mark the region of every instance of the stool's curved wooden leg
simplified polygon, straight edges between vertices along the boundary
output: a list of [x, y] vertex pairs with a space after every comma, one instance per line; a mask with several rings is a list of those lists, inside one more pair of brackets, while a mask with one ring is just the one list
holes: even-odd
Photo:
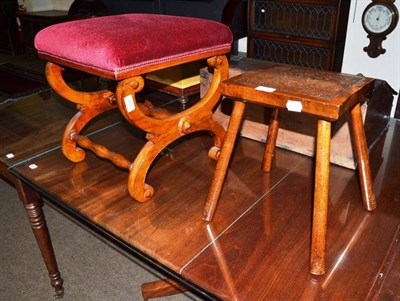
[[214, 145], [210, 150], [208, 154], [209, 157], [214, 160], [218, 160], [222, 146], [222, 144], [225, 139], [226, 133], [224, 128], [218, 123], [211, 119], [211, 121], [208, 129], [204, 129], [212, 133], [214, 140]]
[[22, 183], [18, 180], [16, 183], [17, 190], [20, 198], [23, 203], [29, 219], [31, 226], [42, 256], [48, 271], [52, 286], [53, 286], [56, 292], [56, 298], [62, 298], [64, 293], [63, 282], [59, 271], [50, 237], [42, 209], [40, 195]]
[[153, 187], [145, 183], [148, 170], [154, 160], [159, 154], [163, 150], [170, 144], [184, 135], [199, 131], [208, 131], [213, 134], [214, 138], [215, 147], [219, 149], [224, 138], [225, 132], [222, 126], [217, 123], [209, 116], [209, 118], [205, 118], [191, 122], [189, 118], [182, 118], [174, 129], [172, 126], [168, 132], [163, 135], [154, 136], [153, 134], [147, 134], [146, 137], [149, 141], [144, 146], [136, 157], [130, 168], [130, 172], [128, 180], [128, 189], [131, 196], [133, 198], [140, 202], [146, 201], [152, 197], [154, 193]]
[[143, 89], [144, 85], [144, 79], [140, 76], [136, 76], [122, 80], [118, 83], [116, 95], [118, 106], [123, 116], [132, 124], [138, 128], [155, 136], [159, 136], [164, 135], [170, 131], [179, 128], [180, 137], [194, 131], [193, 126], [189, 132], [189, 127], [199, 120], [211, 119], [213, 114], [212, 111], [218, 102], [221, 96], [219, 89], [220, 82], [227, 79], [229, 66], [226, 56], [217, 56], [208, 60], [210, 66], [214, 68], [214, 73], [212, 82], [209, 89], [202, 99], [194, 105], [186, 110], [169, 116], [153, 116], [151, 111], [140, 103], [137, 103], [135, 95]]
[[315, 177], [314, 198], [313, 218], [312, 229], [310, 264], [310, 272], [315, 275], [321, 275], [325, 273], [326, 234], [327, 226], [328, 199], [329, 195], [330, 159], [331, 122], [322, 120], [318, 120], [318, 125], [316, 155]]
[[358, 103], [351, 111], [351, 117], [352, 121], [351, 128], [352, 128], [355, 145], [355, 149], [358, 166], [359, 178], [361, 188], [361, 192], [364, 206], [366, 210], [371, 211], [376, 208], [376, 204], [375, 195], [373, 189], [373, 183], [371, 175], [370, 168], [368, 152], [361, 112], [361, 105]]
[[50, 86], [61, 96], [74, 103], [85, 106], [99, 106], [100, 103], [103, 103], [102, 100], [115, 104], [116, 103], [115, 99], [114, 92], [109, 90], [105, 90], [94, 92], [84, 92], [75, 90], [70, 87], [64, 80], [62, 74], [63, 68], [60, 66], [50, 62], [48, 62], [46, 66], [46, 76]]
[[77, 146], [75, 139], [80, 133], [85, 126], [93, 119], [97, 116], [106, 111], [115, 108], [115, 105], [110, 105], [106, 104], [104, 107], [98, 106], [100, 107], [95, 106], [91, 107], [81, 106], [79, 107], [80, 111], [70, 120], [65, 129], [62, 138], [62, 151], [66, 158], [73, 162], [80, 162], [84, 160], [85, 156], [85, 151]]
[[136, 200], [140, 202], [144, 202], [148, 200], [153, 196], [154, 192], [153, 187], [145, 183], [148, 171], [151, 165], [154, 160], [159, 154], [173, 139], [168, 139], [168, 143], [163, 139], [155, 138], [151, 138], [151, 140], [147, 142], [136, 157], [130, 168], [128, 182], [128, 190], [131, 197]]
[[[210, 67], [214, 69], [213, 78], [210, 87], [204, 96], [201, 101], [208, 102], [209, 104], [209, 109], [213, 109], [220, 99], [221, 95], [219, 88], [220, 83], [228, 78], [229, 74], [229, 65], [226, 56], [216, 56], [218, 57], [209, 58], [207, 62]], [[213, 133], [214, 141], [214, 146], [210, 150], [208, 154], [209, 157], [214, 160], [218, 160], [222, 146], [226, 133], [224, 129], [220, 124], [211, 119], [214, 124], [210, 125], [209, 132]]]
[[[217, 56], [208, 60], [210, 66], [214, 67], [214, 74], [212, 83], [209, 90], [203, 98], [193, 106], [184, 111], [173, 115], [159, 114], [150, 107], [136, 101], [136, 95], [144, 86], [144, 79], [140, 76], [136, 76], [120, 81], [118, 84], [116, 93], [118, 106], [123, 116], [133, 125], [147, 132], [146, 138], [149, 140], [139, 153], [131, 166], [128, 182], [128, 189], [131, 197], [138, 201], [143, 202], [151, 198], [154, 192], [153, 188], [145, 182], [148, 170], [150, 166], [159, 153], [168, 145], [181, 137], [194, 132], [201, 131], [208, 131], [212, 133], [214, 137], [215, 149], [219, 150], [225, 137], [225, 132], [222, 126], [212, 119], [213, 110], [220, 98], [219, 83], [227, 78], [229, 65], [225, 56]], [[219, 155], [217, 150], [212, 157], [216, 158]]]
[[[197, 120], [192, 120], [188, 118], [183, 118], [179, 124], [178, 123], [178, 128], [181, 135], [186, 135], [190, 133], [201, 131], [205, 131], [209, 132], [212, 136], [214, 140], [214, 146], [210, 150], [208, 155], [211, 159], [216, 160], [218, 159], [221, 148], [226, 134], [225, 130], [222, 125], [217, 122], [209, 115]], [[175, 137], [171, 142], [175, 140]]]
[[85, 157], [85, 153], [82, 149], [78, 149], [73, 137], [79, 134], [86, 124], [101, 113], [117, 107], [115, 96], [115, 93], [107, 90], [95, 92], [83, 92], [72, 89], [64, 80], [62, 76], [62, 67], [59, 66], [53, 63], [47, 63], [46, 68], [46, 76], [51, 87], [61, 96], [70, 101], [78, 104], [77, 107], [79, 111], [70, 121], [66, 127], [62, 139], [62, 150], [65, 156], [72, 162], [81, 162]]
[[212, 220], [219, 200], [222, 189], [223, 183], [225, 179], [229, 163], [233, 149], [240, 126], [244, 111], [245, 107], [245, 103], [240, 101], [235, 101], [234, 108], [232, 112], [227, 131], [226, 137], [219, 157], [217, 163], [214, 175], [211, 186], [204, 209], [203, 214], [203, 220], [208, 221]]
[[212, 118], [213, 113], [212, 111], [220, 99], [221, 98], [221, 94], [219, 90], [219, 84], [228, 78], [229, 66], [226, 56], [217, 56], [208, 59], [207, 62], [210, 67], [214, 69], [214, 75], [210, 87], [207, 92], [197, 104], [185, 112], [188, 116], [198, 116], [197, 121], [195, 118], [191, 117], [192, 123], [192, 129], [186, 133], [191, 133], [197, 131], [208, 131], [213, 135], [214, 141], [214, 145], [209, 151], [208, 155], [211, 159], [216, 160], [218, 159], [220, 152], [226, 133], [223, 127]]

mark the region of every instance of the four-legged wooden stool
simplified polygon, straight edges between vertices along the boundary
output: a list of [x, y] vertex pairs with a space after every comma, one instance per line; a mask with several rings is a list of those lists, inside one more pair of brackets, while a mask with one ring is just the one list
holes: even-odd
[[[76, 103], [79, 110], [66, 127], [62, 140], [62, 151], [70, 161], [79, 162], [85, 159], [85, 152], [82, 148], [90, 149], [99, 156], [110, 160], [119, 167], [129, 170], [128, 189], [132, 198], [141, 202], [148, 200], [154, 195], [154, 189], [145, 182], [149, 167], [157, 156], [166, 146], [183, 136], [196, 131], [210, 131], [214, 138], [214, 146], [208, 155], [215, 160], [225, 136], [225, 129], [212, 119], [213, 109], [220, 98], [219, 83], [228, 78], [228, 63], [225, 55], [231, 51], [232, 33], [228, 27], [220, 23], [208, 20], [176, 16], [141, 14], [122, 15], [101, 17], [62, 23], [45, 28], [35, 36], [35, 46], [40, 57], [48, 61], [46, 74], [51, 87], [60, 95], [70, 101]], [[135, 95], [142, 90], [144, 83], [143, 76], [149, 72], [207, 58], [208, 65], [214, 69], [214, 79], [208, 93], [192, 107], [184, 111], [171, 115], [155, 110], [150, 106], [136, 101]], [[146, 132], [147, 142], [133, 162], [101, 145], [96, 144], [80, 133], [85, 126], [95, 117], [113, 108], [119, 108], [123, 116], [132, 124]], [[75, 90], [68, 86], [62, 76], [63, 65], [68, 67], [117, 81], [116, 91], [107, 90], [88, 93]]]
[[325, 273], [325, 258], [329, 179], [331, 122], [338, 120], [344, 112], [351, 110], [351, 124], [354, 140], [364, 207], [370, 211], [376, 208], [376, 204], [370, 172], [369, 162], [360, 104], [362, 99], [373, 87], [373, 79], [363, 77], [286, 65], [275, 65], [265, 69], [248, 72], [221, 83], [221, 90], [222, 94], [235, 100], [234, 107], [228, 127], [226, 139], [223, 144], [210, 190], [204, 212], [204, 219], [210, 221], [213, 217], [218, 202], [237, 134], [240, 126], [246, 102], [273, 108], [264, 155], [263, 168], [265, 172], [270, 172], [278, 130], [278, 113], [281, 109], [298, 112], [300, 114], [310, 114], [318, 117], [318, 125], [316, 147], [316, 157], [313, 218], [310, 265], [311, 273], [318, 275]]

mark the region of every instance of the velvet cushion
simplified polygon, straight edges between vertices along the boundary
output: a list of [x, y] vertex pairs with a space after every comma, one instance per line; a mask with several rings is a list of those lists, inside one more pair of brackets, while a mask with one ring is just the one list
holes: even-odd
[[40, 31], [35, 38], [35, 46], [40, 56], [59, 62], [64, 62], [69, 66], [78, 66], [78, 69], [88, 69], [100, 73], [112, 74], [117, 80], [120, 74], [146, 66], [155, 65], [200, 54], [215, 52], [225, 53], [229, 52], [232, 41], [232, 33], [228, 27], [220, 23], [208, 20], [193, 18], [163, 15], [141, 14], [126, 14], [73, 21], [50, 26]]

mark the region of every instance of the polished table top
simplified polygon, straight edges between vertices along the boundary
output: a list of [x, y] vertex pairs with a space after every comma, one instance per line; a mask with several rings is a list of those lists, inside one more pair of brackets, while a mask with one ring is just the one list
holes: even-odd
[[[143, 254], [150, 260], [162, 266], [167, 271], [198, 287], [203, 291], [226, 300], [343, 300], [350, 299], [363, 300], [377, 295], [381, 297], [391, 292], [380, 288], [386, 279], [393, 279], [390, 287], [396, 291], [395, 275], [399, 270], [400, 217], [399, 157], [400, 139], [400, 122], [391, 121], [389, 131], [377, 144], [371, 152], [371, 164], [378, 207], [374, 213], [367, 213], [361, 206], [356, 172], [335, 166], [331, 166], [331, 190], [328, 223], [327, 272], [324, 277], [313, 277], [308, 272], [308, 262], [311, 222], [313, 159], [277, 148], [275, 165], [270, 174], [264, 174], [260, 168], [264, 144], [245, 139], [239, 139], [218, 210], [212, 223], [207, 224], [200, 218], [216, 163], [206, 156], [213, 139], [206, 134], [193, 136], [172, 145], [154, 165], [149, 174], [148, 182], [158, 188], [153, 200], [141, 204], [131, 200], [126, 190], [127, 172], [116, 168], [110, 162], [101, 160], [89, 152], [85, 161], [78, 164], [70, 163], [62, 154], [59, 145], [64, 126], [75, 112], [75, 108], [54, 96], [48, 99], [29, 97], [0, 110], [0, 160], [1, 172], [10, 167], [12, 173], [39, 191], [48, 200], [75, 216], [103, 229], [109, 236], [131, 247], [133, 252]], [[87, 131], [93, 132], [92, 139], [132, 159], [143, 143], [142, 134], [120, 121], [119, 112], [112, 112], [107, 118], [102, 118], [90, 126]], [[14, 158], [6, 157], [11, 152]]]
[[[0, 150], [0, 165], [9, 167], [16, 163], [43, 153], [44, 152], [60, 147], [61, 137], [66, 125], [71, 118], [77, 111], [74, 105], [62, 99], [54, 94], [41, 97], [37, 94], [27, 97], [1, 109], [0, 112], [1, 145]], [[115, 111], [102, 116], [103, 118], [97, 120], [85, 129], [85, 133], [89, 133], [93, 132], [120, 121], [121, 117], [119, 113]]]
[[[200, 218], [216, 163], [206, 156], [213, 139], [207, 135], [196, 135], [173, 144], [152, 167], [147, 182], [158, 189], [151, 202], [137, 203], [129, 197], [126, 186], [128, 172], [118, 169], [109, 162], [101, 160], [89, 152], [84, 162], [76, 164], [69, 162], [57, 148], [11, 167], [11, 172], [36, 189], [49, 200], [75, 215], [99, 227], [113, 237], [191, 283], [224, 300], [270, 300], [285, 299], [322, 300], [328, 295], [337, 300], [352, 298], [362, 300], [376, 293], [380, 273], [386, 272], [398, 245], [392, 243], [399, 238], [400, 208], [392, 201], [399, 195], [397, 170], [400, 164], [397, 154], [399, 139], [389, 140], [394, 131], [399, 135], [399, 126], [392, 123], [386, 145], [383, 138], [371, 155], [372, 173], [381, 177], [397, 177], [397, 181], [376, 181], [375, 188], [379, 208], [373, 213], [367, 213], [360, 205], [357, 178], [354, 171], [332, 166], [328, 240], [327, 273], [322, 278], [308, 274], [308, 262], [311, 222], [313, 159], [278, 148], [274, 167], [269, 175], [260, 170], [263, 144], [240, 138], [213, 223], [207, 224]], [[142, 134], [123, 123], [117, 123], [93, 134], [90, 138], [132, 159], [143, 143]]]
[[[207, 135], [186, 140], [171, 149], [169, 153], [158, 160], [150, 172], [147, 182], [158, 188], [157, 193], [150, 202], [138, 203], [129, 197], [126, 186], [128, 172], [118, 169], [109, 162], [100, 160], [89, 152], [84, 162], [76, 164], [69, 162], [58, 149], [13, 167], [12, 172], [25, 179], [45, 195], [57, 202], [65, 204], [76, 212], [147, 254], [178, 273], [195, 257], [214, 240], [209, 233], [209, 227], [200, 217], [214, 169], [214, 162], [208, 158], [207, 153], [213, 139]], [[279, 168], [269, 176], [264, 174], [259, 167], [258, 157], [262, 155], [262, 145], [253, 141], [245, 141], [243, 152], [238, 152], [236, 159], [247, 163], [245, 168], [241, 167], [237, 172], [240, 176], [224, 189], [232, 199], [222, 203], [220, 210], [223, 214], [217, 216], [212, 226], [214, 235], [219, 235], [237, 219], [287, 173], [291, 170]], [[93, 140], [130, 159], [134, 157], [144, 142], [136, 132], [121, 123], [90, 136]], [[305, 158], [286, 151], [283, 159], [297, 164]], [[32, 164], [38, 167], [31, 169]]]

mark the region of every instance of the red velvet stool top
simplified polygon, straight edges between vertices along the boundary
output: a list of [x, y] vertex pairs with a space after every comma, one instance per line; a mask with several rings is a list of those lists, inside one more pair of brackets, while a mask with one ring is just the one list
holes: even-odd
[[215, 21], [186, 17], [162, 15], [142, 14], [125, 14], [80, 20], [57, 24], [41, 30], [35, 37], [35, 45], [40, 57], [50, 61], [116, 80], [174, 65], [173, 61], [184, 60], [191, 61], [208, 57], [210, 53], [217, 54], [229, 53], [232, 41], [232, 33], [228, 27]]

